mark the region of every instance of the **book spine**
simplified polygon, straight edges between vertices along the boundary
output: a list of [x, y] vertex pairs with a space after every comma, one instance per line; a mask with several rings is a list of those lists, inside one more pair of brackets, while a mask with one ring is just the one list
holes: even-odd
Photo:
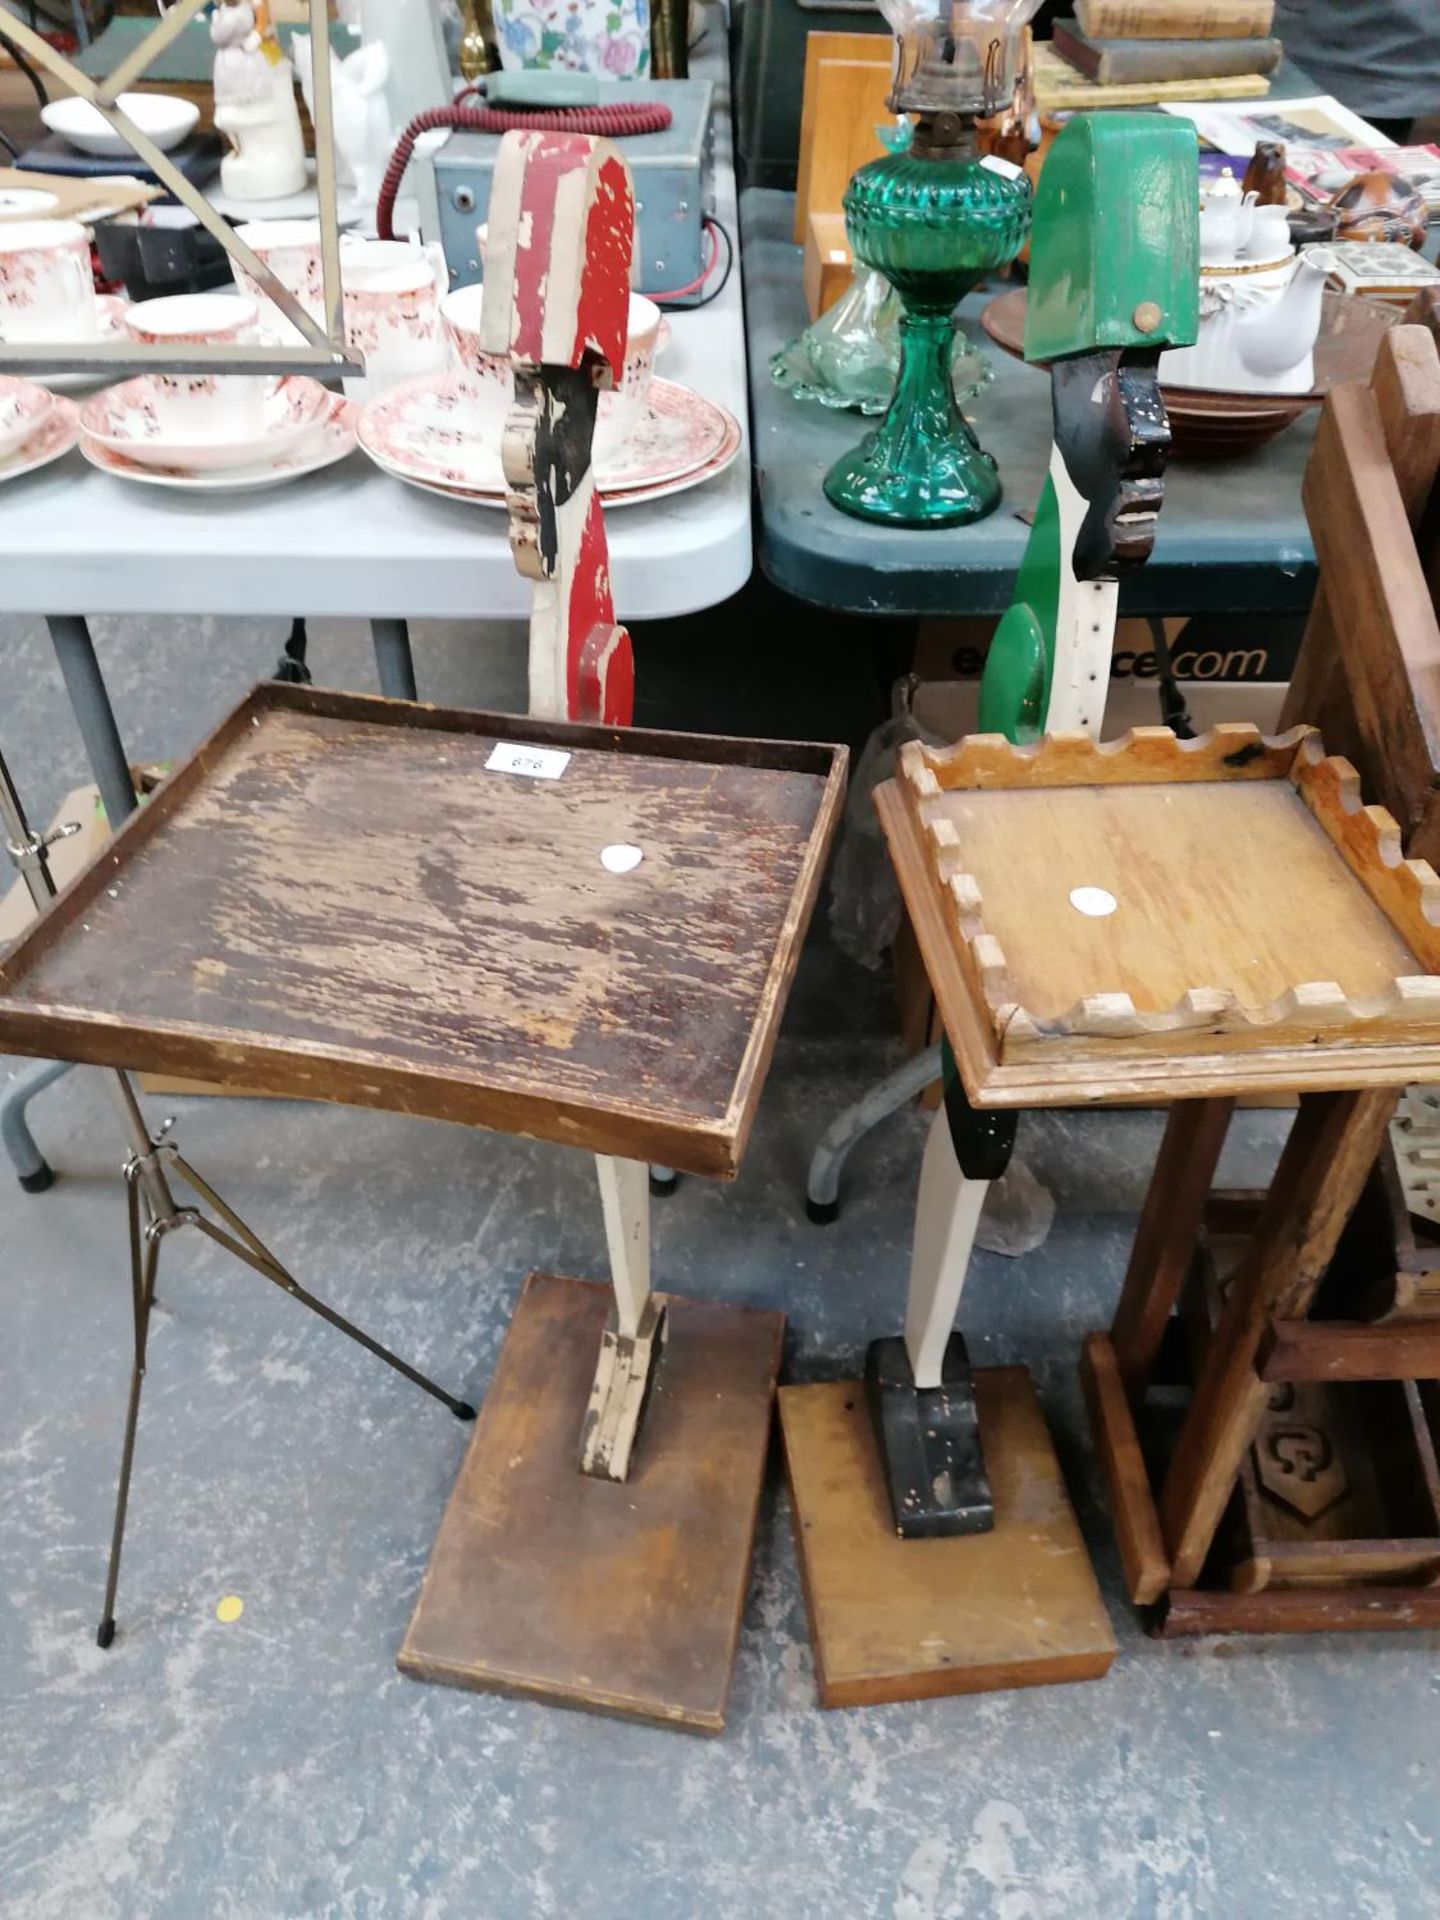
[[1095, 76], [1103, 86], [1164, 80], [1203, 80], [1251, 73], [1268, 74], [1278, 67], [1283, 52], [1278, 40], [1243, 40], [1180, 42], [1132, 42], [1101, 48]]
[[1082, 31], [1088, 38], [1214, 39], [1268, 36], [1273, 23], [1274, 0], [1076, 0], [1076, 14]]

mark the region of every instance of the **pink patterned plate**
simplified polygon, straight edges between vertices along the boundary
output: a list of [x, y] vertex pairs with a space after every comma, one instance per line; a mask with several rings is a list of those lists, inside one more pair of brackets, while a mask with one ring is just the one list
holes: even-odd
[[[471, 409], [458, 377], [453, 372], [406, 383], [368, 403], [358, 426], [361, 445], [380, 466], [399, 478], [477, 494], [503, 494], [505, 486], [499, 441], [485, 434], [485, 423]], [[632, 436], [606, 461], [596, 466], [601, 497], [682, 479], [703, 467], [725, 442], [733, 422], [727, 411], [687, 387], [657, 378], [651, 380], [644, 417]]]
[[206, 470], [148, 465], [104, 445], [82, 431], [79, 444], [86, 459], [102, 471], [139, 483], [194, 492], [244, 491], [264, 489], [321, 470], [346, 457], [355, 447], [355, 406], [339, 395], [327, 395], [328, 409], [304, 439], [254, 465], [220, 470]]
[[11, 376], [0, 376], [0, 462], [4, 461], [39, 432], [54, 403], [53, 397], [45, 388], [23, 378]]
[[78, 409], [72, 402], [52, 396], [52, 403], [38, 429], [7, 458], [0, 461], [0, 485], [34, 471], [59, 458], [75, 444], [78, 437]]
[[[742, 443], [741, 429], [734, 417], [726, 413], [727, 428], [725, 438], [712, 456], [693, 472], [652, 485], [602, 495], [607, 511], [663, 499], [696, 487], [724, 472], [734, 462]], [[505, 509], [506, 494], [466, 490], [425, 481], [406, 480], [419, 489], [460, 503], [494, 509]]]
[[264, 432], [244, 439], [195, 442], [171, 436], [163, 425], [154, 406], [152, 376], [142, 375], [122, 382], [90, 397], [81, 408], [81, 428], [87, 440], [140, 465], [192, 473], [259, 467], [302, 444], [328, 417], [331, 395], [317, 380], [297, 375], [284, 376], [266, 399]]

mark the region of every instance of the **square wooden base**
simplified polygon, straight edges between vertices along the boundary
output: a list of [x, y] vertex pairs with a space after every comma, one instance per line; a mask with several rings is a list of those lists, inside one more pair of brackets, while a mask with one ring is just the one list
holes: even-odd
[[778, 1398], [821, 1705], [838, 1707], [1103, 1678], [1117, 1649], [1028, 1371], [1019, 1367], [976, 1370], [974, 1378], [983, 1448], [996, 1509], [996, 1526], [990, 1533], [945, 1539], [901, 1540], [894, 1527], [863, 1384], [859, 1381], [783, 1388]]
[[781, 1313], [668, 1298], [668, 1335], [626, 1482], [614, 1483], [582, 1475], [577, 1464], [580, 1434], [613, 1291], [608, 1285], [532, 1273], [526, 1281], [447, 1510], [397, 1663], [412, 1677], [513, 1694], [709, 1733], [721, 1732], [747, 1584], [784, 1326]]

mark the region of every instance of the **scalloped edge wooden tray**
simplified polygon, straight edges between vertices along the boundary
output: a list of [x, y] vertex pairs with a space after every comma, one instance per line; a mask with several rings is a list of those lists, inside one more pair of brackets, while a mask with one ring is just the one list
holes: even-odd
[[[1440, 881], [1427, 863], [1402, 857], [1398, 825], [1385, 809], [1362, 804], [1358, 775], [1346, 760], [1326, 756], [1318, 734], [1304, 727], [1270, 739], [1250, 725], [1224, 725], [1195, 741], [1181, 741], [1167, 728], [1140, 728], [1101, 746], [1083, 734], [1057, 734], [1018, 748], [999, 735], [974, 735], [945, 750], [912, 742], [902, 748], [896, 777], [876, 791], [877, 809], [968, 1095], [979, 1106], [1121, 1103], [1263, 1091], [1290, 1092], [1398, 1085], [1436, 1074], [1440, 1059]], [[985, 922], [983, 900], [955, 825], [935, 804], [945, 792], [1288, 779], [1336, 852], [1425, 971], [1396, 976], [1383, 994], [1351, 998], [1332, 980], [1298, 980], [1264, 1007], [1245, 1006], [1234, 993], [1200, 979], [1163, 1011], [1140, 1011], [1127, 991], [1088, 994], [1061, 1016], [1039, 1017], [1018, 1001], [1002, 947]]]

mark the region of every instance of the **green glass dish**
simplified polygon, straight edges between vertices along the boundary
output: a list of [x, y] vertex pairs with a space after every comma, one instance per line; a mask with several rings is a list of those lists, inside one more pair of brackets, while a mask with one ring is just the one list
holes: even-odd
[[982, 165], [971, 140], [952, 148], [887, 154], [857, 171], [844, 197], [847, 232], [856, 259], [884, 274], [902, 300], [900, 369], [890, 406], [880, 424], [831, 468], [824, 481], [825, 495], [837, 508], [861, 518], [910, 527], [954, 526], [982, 518], [1000, 504], [1001, 488], [993, 459], [980, 448], [954, 398], [950, 377], [954, 307], [987, 273], [1015, 258], [1025, 240], [1031, 204], [1029, 181]]

